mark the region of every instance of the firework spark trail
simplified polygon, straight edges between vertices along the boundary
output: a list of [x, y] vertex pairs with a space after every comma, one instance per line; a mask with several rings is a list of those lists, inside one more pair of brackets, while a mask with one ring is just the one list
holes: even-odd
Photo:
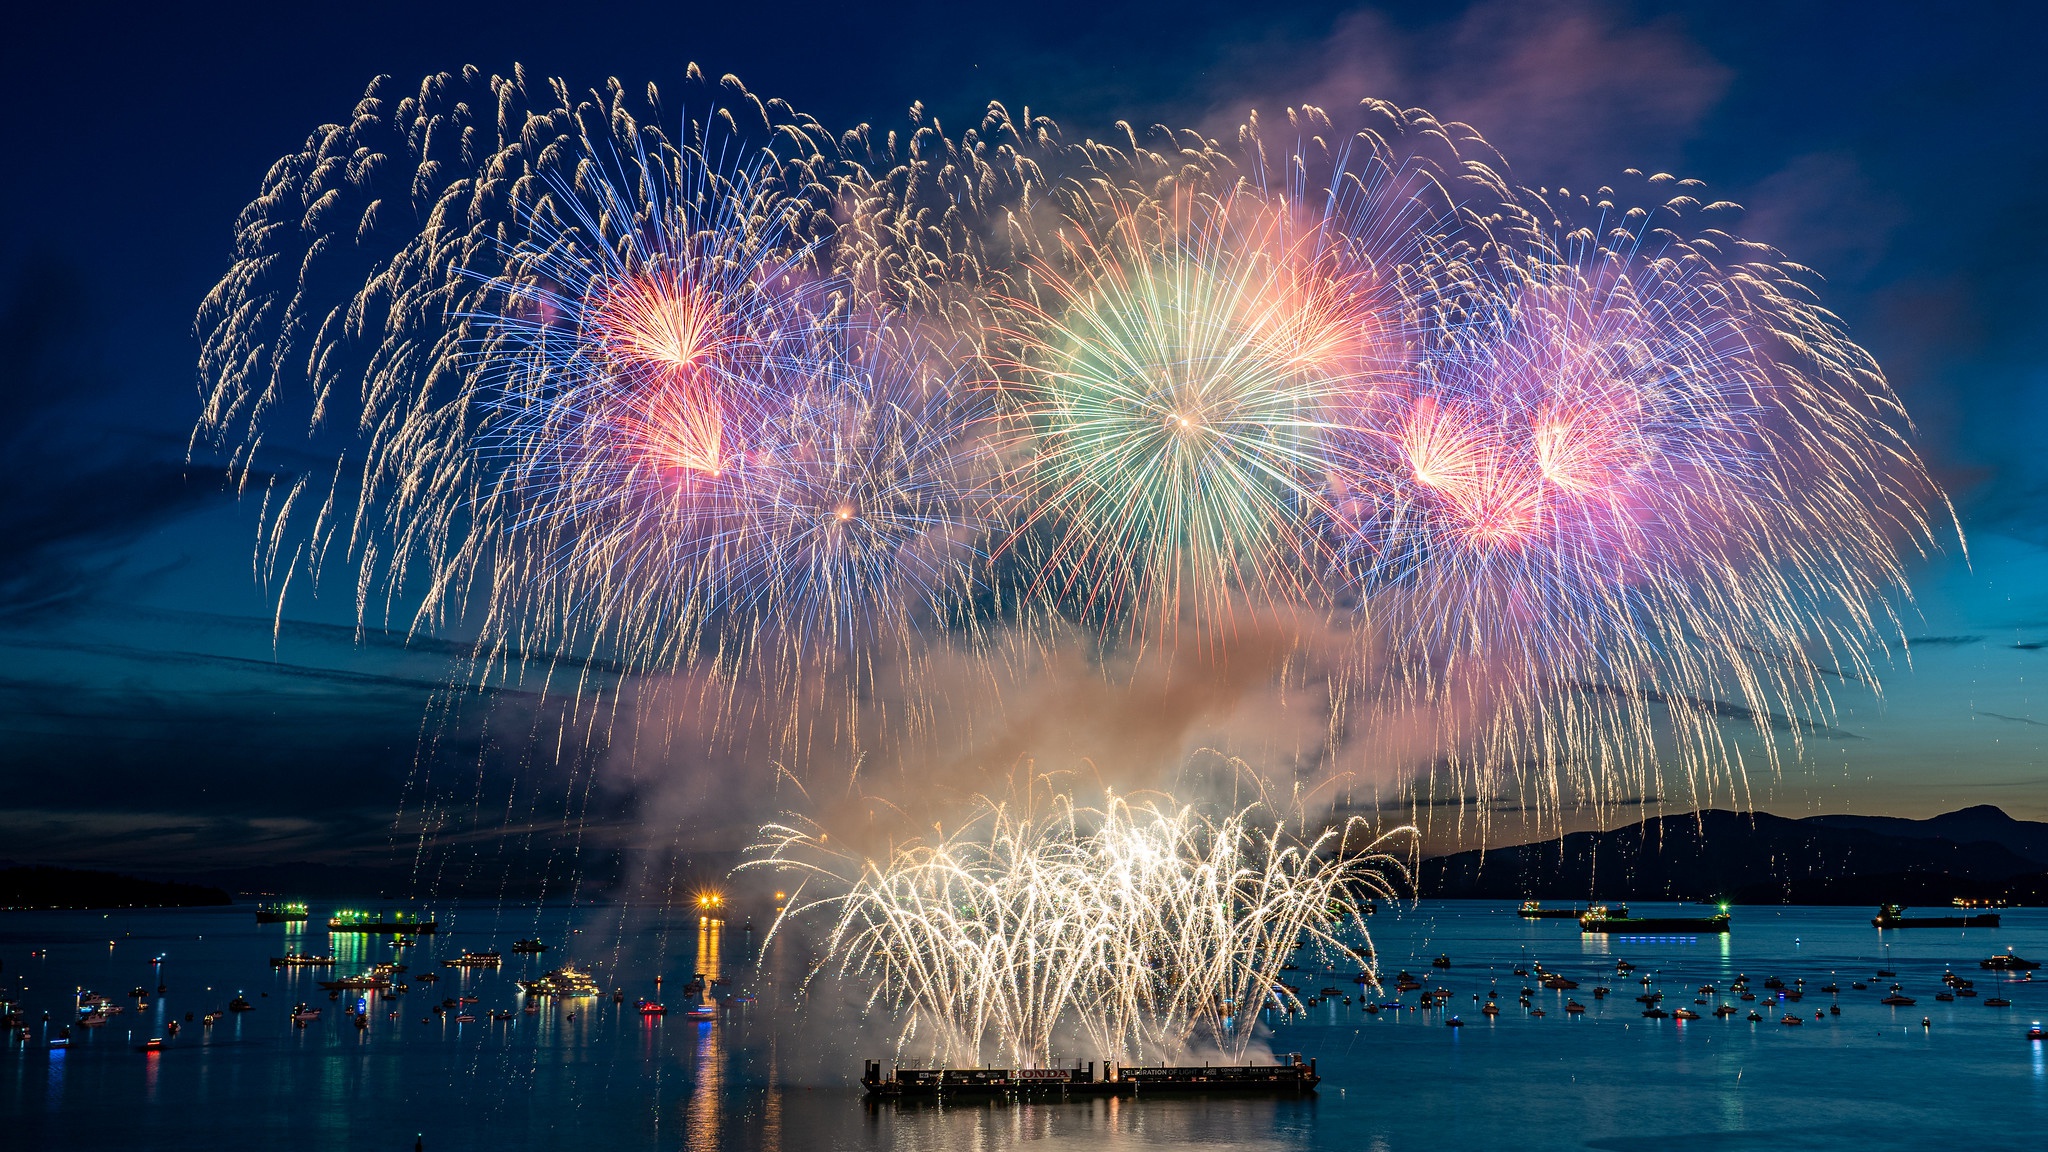
[[1657, 786], [1660, 725], [1697, 804], [1721, 791], [1740, 802], [1746, 785], [1721, 723], [1735, 700], [1776, 768], [1776, 725], [1799, 747], [1802, 727], [1823, 727], [1833, 713], [1828, 687], [1801, 653], [1819, 652], [1871, 683], [1869, 637], [1899, 622], [1872, 616], [1906, 588], [1896, 540], [1927, 548], [1935, 535], [1922, 510], [1942, 501], [1892, 422], [1900, 412], [1876, 366], [1779, 266], [1756, 259], [1732, 263], [1718, 254], [1763, 255], [1720, 236], [1683, 240], [1684, 198], [1648, 212], [1594, 204], [1595, 223], [1497, 264], [1485, 304], [1439, 332], [1411, 383], [1367, 397], [1344, 430], [1350, 449], [1331, 496], [1335, 546], [1362, 599], [1408, 658], [1383, 664], [1432, 713], [1476, 683], [1493, 697], [1465, 732], [1446, 730], [1446, 745], [1464, 750], [1480, 800], [1500, 794], [1506, 769], [1521, 765], [1556, 805], [1561, 781], [1582, 796], [1642, 795]]
[[1094, 1052], [1118, 1061], [1157, 1059], [1201, 1044], [1242, 1058], [1265, 1006], [1300, 1007], [1280, 978], [1283, 966], [1305, 945], [1327, 966], [1343, 962], [1371, 972], [1363, 905], [1395, 894], [1388, 875], [1402, 870], [1358, 821], [1318, 831], [1275, 817], [1260, 804], [1211, 815], [1194, 806], [1135, 802], [1111, 795], [1100, 808], [1080, 808], [1062, 794], [1046, 805], [982, 798], [963, 824], [946, 834], [895, 846], [883, 860], [861, 859], [829, 843], [829, 833], [802, 821], [766, 825], [746, 868], [769, 868], [803, 877], [775, 931], [790, 921], [822, 917], [830, 923], [820, 968], [868, 985], [868, 1002], [899, 1013], [899, 1046], [923, 1037], [936, 1059], [974, 1062], [991, 1056], [1022, 1066], [1055, 1062], [1063, 1026], [1080, 1028]]

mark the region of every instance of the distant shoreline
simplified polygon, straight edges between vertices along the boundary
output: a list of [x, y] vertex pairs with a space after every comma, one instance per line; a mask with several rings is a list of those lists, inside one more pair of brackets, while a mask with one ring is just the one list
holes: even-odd
[[121, 873], [42, 866], [19, 866], [0, 869], [0, 910], [71, 910], [226, 906], [235, 902], [226, 891], [205, 885], [147, 880]]

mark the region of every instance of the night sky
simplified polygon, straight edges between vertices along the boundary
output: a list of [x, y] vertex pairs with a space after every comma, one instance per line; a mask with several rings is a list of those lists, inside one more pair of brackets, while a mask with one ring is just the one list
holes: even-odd
[[355, 630], [350, 592], [292, 600], [281, 623], [251, 573], [256, 508], [225, 495], [218, 473], [184, 458], [199, 401], [192, 314], [227, 262], [231, 224], [271, 161], [349, 110], [369, 80], [474, 66], [564, 76], [573, 86], [675, 84], [691, 60], [839, 126], [898, 123], [917, 99], [957, 131], [994, 98], [1100, 136], [1115, 122], [1234, 125], [1247, 109], [1381, 97], [1472, 123], [1509, 157], [1522, 184], [1593, 188], [1631, 167], [1698, 178], [1750, 210], [1737, 228], [1826, 276], [1825, 300], [1886, 367], [1919, 426], [1921, 450], [1955, 499], [1969, 545], [1916, 566], [1911, 656], [1888, 669], [1883, 701], [1844, 686], [1836, 738], [1816, 741], [1778, 780], [1758, 779], [1760, 806], [1791, 814], [1838, 810], [1923, 816], [1981, 802], [2048, 819], [2048, 612], [2048, 457], [2040, 449], [2048, 402], [2048, 6], [1854, 3], [1532, 3], [892, 5], [872, 16], [856, 5], [493, 4], [33, 6], [0, 35], [12, 111], [0, 172], [0, 805], [0, 858], [179, 870], [274, 859], [369, 860], [386, 850], [432, 714], [438, 749], [507, 771], [519, 738], [495, 736], [478, 701], [428, 708], [448, 680], [448, 646]]

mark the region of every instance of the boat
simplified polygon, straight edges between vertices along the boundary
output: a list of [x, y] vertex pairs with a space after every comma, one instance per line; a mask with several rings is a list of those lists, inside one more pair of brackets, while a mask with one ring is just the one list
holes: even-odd
[[1747, 1015], [1746, 1020], [1749, 1022], [1761, 1022], [1763, 1018], [1760, 1012], [1752, 1009]]
[[1793, 1026], [1798, 1026], [1803, 1025], [1803, 1019], [1797, 1015], [1793, 1014], [1786, 1014], [1781, 1019], [1780, 1023], [1784, 1025]]
[[430, 934], [437, 931], [437, 922], [430, 913], [422, 914], [403, 911], [378, 911], [340, 910], [328, 919], [329, 932], [377, 934]]
[[1565, 1010], [1568, 1014], [1576, 1015], [1584, 1013], [1586, 1009], [1583, 1005], [1575, 1000], [1568, 999]]
[[656, 1016], [665, 1015], [667, 1011], [666, 1007], [659, 1003], [643, 999], [639, 1001], [637, 1005], [639, 1013], [644, 1016]]
[[1567, 909], [1561, 908], [1545, 909], [1538, 900], [1527, 900], [1521, 904], [1518, 910], [1518, 916], [1530, 919], [1575, 919], [1582, 915], [1581, 911], [1575, 908]]
[[537, 954], [548, 950], [550, 946], [537, 939], [524, 939], [515, 942], [510, 950], [516, 954]]
[[1670, 1014], [1661, 1008], [1653, 1005], [1642, 1012], [1641, 1015], [1646, 1018], [1657, 1019], [1668, 1019]]
[[1990, 997], [1983, 1000], [1984, 1006], [1996, 1008], [2011, 1007], [2011, 1001], [2000, 997]]
[[1672, 1013], [1673, 1018], [1680, 1020], [1698, 1020], [1700, 1017], [1698, 1013], [1688, 1008], [1680, 1007]]
[[331, 956], [318, 956], [293, 952], [281, 957], [271, 957], [270, 962], [273, 968], [307, 967], [332, 967], [335, 963], [335, 958]]
[[1907, 917], [1903, 905], [1888, 903], [1882, 905], [1871, 923], [1879, 929], [2000, 927], [2002, 917], [1996, 912], [1956, 915]]
[[259, 903], [255, 911], [255, 922], [263, 923], [306, 922], [309, 918], [308, 906], [304, 903], [294, 902]]
[[165, 1040], [161, 1037], [155, 1037], [147, 1040], [137, 1048], [139, 1052], [152, 1053], [161, 1051], [165, 1045]]
[[379, 964], [364, 972], [342, 978], [334, 981], [319, 981], [319, 986], [332, 994], [344, 990], [384, 990], [392, 984], [397, 974], [405, 971], [405, 966], [397, 964]]
[[2048, 1032], [2038, 1020], [2031, 1026], [2026, 1038], [2031, 1041], [2037, 1041], [2048, 1040]]
[[594, 979], [569, 965], [549, 972], [536, 980], [518, 982], [520, 987], [529, 995], [567, 997], [595, 996], [600, 994], [600, 989]]
[[230, 1001], [227, 1010], [231, 1012], [242, 1012], [253, 1010], [254, 1005], [239, 994]]
[[870, 1099], [941, 1098], [952, 1096], [1142, 1096], [1165, 1093], [1307, 1094], [1321, 1082], [1314, 1062], [1293, 1053], [1285, 1064], [1136, 1067], [1107, 1064], [1099, 1079], [1093, 1060], [1084, 1067], [1050, 1069], [958, 1068], [913, 1069], [900, 1067], [885, 1077], [881, 1061], [866, 1061], [862, 1083]]
[[2040, 968], [2040, 964], [2015, 956], [2009, 946], [2007, 953], [1993, 956], [1979, 962], [1980, 969], [2004, 971], [2032, 971]]
[[1730, 915], [1725, 909], [1710, 917], [1630, 917], [1626, 905], [1617, 910], [1611, 910], [1605, 905], [1596, 904], [1579, 917], [1582, 933], [1632, 934], [1679, 933], [1729, 933]]
[[442, 961], [442, 966], [450, 968], [485, 967], [496, 967], [502, 965], [502, 955], [495, 950], [483, 952], [471, 952], [466, 950], [456, 958]]
[[1714, 1010], [1713, 1014], [1718, 1018], [1724, 1018], [1735, 1014], [1739, 1011], [1730, 1004], [1723, 1003]]
[[1917, 1003], [1914, 999], [1899, 993], [1893, 993], [1881, 999], [1880, 1003], [1891, 1006], [1911, 1006]]
[[1451, 961], [1446, 954], [1441, 954], [1432, 961], [1432, 966], [1438, 968], [1447, 968], [1451, 967]]

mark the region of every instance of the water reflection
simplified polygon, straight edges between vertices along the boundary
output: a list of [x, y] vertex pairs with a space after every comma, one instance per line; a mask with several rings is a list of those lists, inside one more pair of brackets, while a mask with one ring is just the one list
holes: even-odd
[[723, 919], [703, 914], [699, 919], [693, 962], [695, 991], [688, 1015], [696, 1034], [693, 1055], [694, 1082], [686, 1107], [685, 1129], [689, 1148], [711, 1148], [720, 1146], [721, 1118], [720, 1098], [724, 1084], [722, 1047], [719, 1043], [718, 1005], [714, 994], [715, 982], [723, 978]]

